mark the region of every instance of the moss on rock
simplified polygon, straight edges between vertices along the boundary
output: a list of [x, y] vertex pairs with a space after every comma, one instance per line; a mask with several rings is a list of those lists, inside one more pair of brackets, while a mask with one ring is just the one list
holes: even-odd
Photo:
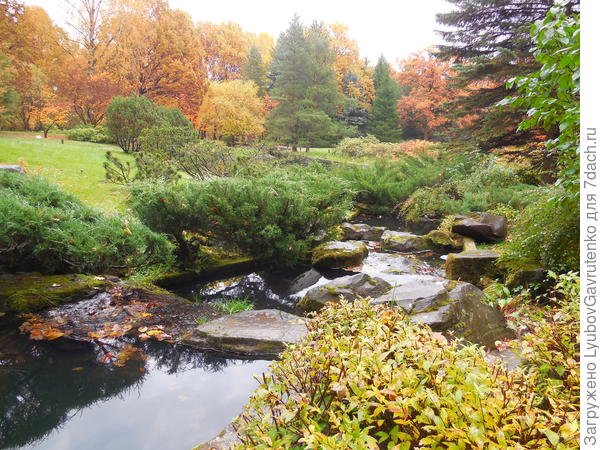
[[368, 255], [368, 249], [365, 243], [356, 241], [346, 241], [344, 242], [336, 241], [327, 242], [318, 246], [313, 249], [311, 262], [313, 266], [324, 268], [340, 268], [359, 266]]
[[0, 311], [21, 313], [38, 311], [47, 307], [75, 301], [90, 297], [111, 283], [106, 277], [92, 276], [75, 274], [46, 276], [35, 273], [31, 274], [12, 274], [0, 276]]

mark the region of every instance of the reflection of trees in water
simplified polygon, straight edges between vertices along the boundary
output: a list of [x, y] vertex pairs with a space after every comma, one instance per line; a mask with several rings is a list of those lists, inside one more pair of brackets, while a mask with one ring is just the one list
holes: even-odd
[[[64, 340], [36, 343], [14, 333], [8, 334], [0, 330], [0, 347], [4, 353], [0, 358], [0, 448], [26, 446], [44, 437], [63, 425], [82, 409], [117, 396], [125, 396], [130, 390], [141, 387], [144, 381], [146, 361], [129, 360], [123, 368], [98, 362], [98, 350], [90, 343], [65, 342], [69, 348], [64, 348]], [[211, 356], [189, 348], [162, 342], [149, 341], [140, 344], [142, 351], [151, 357], [158, 369], [170, 374], [199, 368], [212, 372], [220, 371], [233, 361], [221, 357]]]
[[196, 369], [202, 369], [208, 372], [219, 372], [229, 365], [233, 360], [201, 352], [189, 347], [154, 341], [148, 341], [138, 344], [143, 352], [152, 358], [156, 367], [161, 370], [169, 374], [173, 374]]

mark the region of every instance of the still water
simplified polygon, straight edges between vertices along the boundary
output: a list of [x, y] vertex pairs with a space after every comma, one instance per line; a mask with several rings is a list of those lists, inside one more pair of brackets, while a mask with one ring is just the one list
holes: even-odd
[[100, 362], [94, 347], [73, 342], [71, 349], [55, 343], [34, 343], [5, 329], [0, 332], [0, 448], [21, 448], [46, 450], [93, 449], [188, 449], [215, 436], [239, 413], [258, 383], [254, 378], [267, 368], [269, 361], [247, 361], [219, 358], [181, 347], [159, 342], [139, 344], [147, 356], [145, 360], [129, 360], [123, 368]]

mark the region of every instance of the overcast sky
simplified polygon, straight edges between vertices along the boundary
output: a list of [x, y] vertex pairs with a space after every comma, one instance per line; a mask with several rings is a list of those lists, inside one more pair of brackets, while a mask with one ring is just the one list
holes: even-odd
[[[267, 32], [276, 38], [287, 26], [294, 13], [298, 13], [306, 24], [316, 20], [328, 23], [342, 23], [348, 26], [350, 34], [359, 44], [362, 55], [374, 62], [381, 53], [391, 62], [434, 44], [440, 43], [440, 39], [433, 30], [440, 29], [435, 20], [435, 13], [449, 11], [452, 7], [444, 0], [310, 0], [296, 1], [274, 0], [170, 0], [171, 7], [187, 11], [195, 21], [225, 22], [229, 20], [239, 23], [245, 31], [258, 32]], [[57, 24], [62, 25], [65, 9], [63, 0], [25, 0], [25, 3], [43, 6]]]

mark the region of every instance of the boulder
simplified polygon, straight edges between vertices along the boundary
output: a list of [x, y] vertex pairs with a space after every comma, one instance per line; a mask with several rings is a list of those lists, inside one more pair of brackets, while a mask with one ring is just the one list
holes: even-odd
[[276, 358], [285, 348], [287, 344], [293, 344], [303, 337], [308, 331], [305, 320], [298, 316], [274, 309], [258, 310], [244, 311], [213, 320], [199, 326], [181, 338], [181, 343], [204, 350], [247, 357]]
[[119, 280], [115, 277], [107, 276], [92, 276], [79, 274], [59, 275], [43, 275], [36, 273], [22, 273], [20, 274], [8, 274], [0, 275], [0, 312], [14, 312], [18, 313], [35, 312], [50, 306], [73, 302], [92, 297], [113, 282]]
[[506, 219], [502, 216], [486, 213], [474, 213], [467, 216], [457, 216], [452, 226], [452, 232], [472, 238], [479, 242], [498, 242], [503, 240], [507, 234], [507, 224]]
[[233, 422], [226, 427], [215, 437], [197, 446], [192, 448], [192, 450], [229, 450], [241, 444], [241, 442], [235, 430]]
[[19, 165], [13, 164], [0, 164], [0, 171], [15, 172], [13, 173], [25, 174], [25, 172], [23, 168]]
[[391, 291], [373, 300], [374, 304], [384, 303], [401, 307], [410, 315], [411, 320], [429, 325], [434, 331], [445, 332], [451, 331], [455, 336], [462, 337], [474, 343], [493, 348], [495, 341], [513, 337], [513, 333], [507, 328], [505, 318], [499, 310], [483, 303], [483, 292], [473, 285], [468, 283], [451, 281], [438, 277], [428, 277], [420, 276], [394, 287]]
[[419, 236], [411, 233], [386, 230], [381, 237], [381, 250], [388, 251], [407, 252], [405, 253], [429, 250], [433, 250], [435, 247], [431, 240], [424, 236]]
[[359, 297], [369, 297], [374, 298], [380, 296], [391, 289], [392, 285], [380, 278], [376, 277], [372, 277], [364, 273], [338, 278], [324, 285], [317, 286], [309, 290], [303, 298], [299, 301], [298, 306], [303, 309], [309, 311], [314, 311], [319, 309], [329, 302], [338, 302], [341, 295], [347, 300], [352, 301]]
[[547, 277], [548, 271], [542, 268], [528, 268], [526, 269], [519, 269], [509, 274], [506, 279], [506, 286], [512, 290], [522, 287], [526, 288], [533, 289], [534, 293], [539, 294], [550, 288], [551, 283], [548, 282]]
[[448, 254], [445, 267], [445, 276], [447, 279], [465, 281], [477, 285], [479, 285], [482, 276], [495, 277], [499, 271], [496, 264], [499, 254], [493, 251], [472, 249], [459, 253]]
[[442, 219], [425, 216], [421, 216], [416, 223], [409, 223], [408, 226], [411, 232], [415, 233], [424, 234], [436, 229], [441, 225]]
[[368, 254], [368, 248], [364, 242], [356, 241], [330, 241], [322, 244], [314, 248], [312, 252], [312, 265], [316, 267], [325, 268], [341, 268], [352, 267], [360, 265], [364, 259]]
[[358, 223], [360, 224], [343, 223], [341, 227], [343, 234], [343, 240], [357, 240], [378, 241], [383, 233], [386, 229], [385, 227], [375, 226], [371, 226], [366, 224]]
[[464, 242], [464, 237], [456, 233], [446, 231], [442, 230], [431, 230], [425, 237], [429, 239], [432, 243], [439, 247], [445, 248], [458, 249], [462, 249]]

